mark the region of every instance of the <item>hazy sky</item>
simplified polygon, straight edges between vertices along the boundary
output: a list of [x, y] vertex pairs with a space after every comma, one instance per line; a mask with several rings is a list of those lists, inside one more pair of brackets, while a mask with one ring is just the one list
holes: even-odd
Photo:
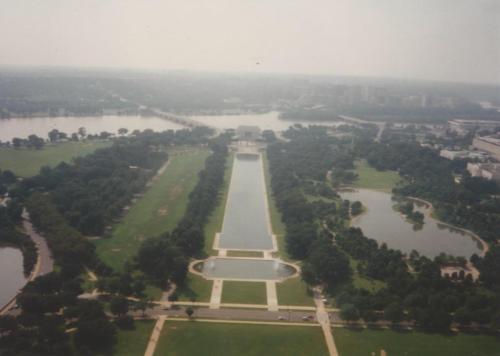
[[500, 83], [500, 0], [177, 0], [0, 0], [0, 64], [126, 67], [223, 71], [249, 71], [383, 76], [443, 80]]

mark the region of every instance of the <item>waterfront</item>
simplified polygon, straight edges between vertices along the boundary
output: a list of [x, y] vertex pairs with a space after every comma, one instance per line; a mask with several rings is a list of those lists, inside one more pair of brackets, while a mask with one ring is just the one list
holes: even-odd
[[[361, 189], [351, 192], [341, 192], [342, 198], [352, 201], [360, 201], [368, 211], [353, 220], [353, 226], [361, 228], [366, 236], [374, 239], [381, 243], [385, 243], [391, 248], [398, 249], [407, 254], [416, 249], [420, 254], [433, 258], [442, 252], [456, 256], [470, 257], [473, 253], [480, 254], [481, 250], [471, 235], [444, 225], [429, 216], [425, 217], [424, 223], [421, 229], [414, 229], [412, 224], [406, 220], [402, 215], [393, 209], [394, 202], [391, 198], [391, 194], [374, 190]], [[424, 207], [415, 207], [422, 212]]]
[[23, 271], [23, 258], [22, 253], [19, 249], [12, 247], [5, 246], [0, 248], [0, 279], [2, 287], [0, 290], [0, 308], [6, 304], [14, 297], [15, 297], [19, 289], [25, 285], [26, 281]]
[[27, 138], [32, 133], [47, 140], [49, 131], [56, 129], [69, 135], [78, 131], [79, 127], [85, 127], [87, 134], [98, 134], [104, 131], [111, 133], [117, 134], [118, 129], [125, 128], [129, 131], [151, 129], [155, 131], [176, 130], [184, 128], [182, 125], [163, 119], [156, 117], [126, 116], [87, 116], [83, 117], [49, 117], [0, 119], [0, 141], [11, 141], [14, 137]]

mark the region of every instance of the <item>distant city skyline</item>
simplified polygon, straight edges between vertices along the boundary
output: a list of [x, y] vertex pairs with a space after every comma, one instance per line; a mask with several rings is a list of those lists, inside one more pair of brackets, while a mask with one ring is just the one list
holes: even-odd
[[13, 1], [0, 0], [3, 10], [0, 14], [0, 65], [90, 67], [163, 70], [189, 70], [196, 71], [343, 75], [496, 84], [500, 84], [500, 2], [496, 0], [464, 0], [416, 1], [380, 0], [335, 1], [319, 0], [313, 3], [303, 0], [290, 1], [280, 0], [263, 1], [207, 0], [192, 2], [149, 0], [142, 1], [122, 0], [98, 0], [76, 1], [48, 0], [41, 2], [26, 0]]

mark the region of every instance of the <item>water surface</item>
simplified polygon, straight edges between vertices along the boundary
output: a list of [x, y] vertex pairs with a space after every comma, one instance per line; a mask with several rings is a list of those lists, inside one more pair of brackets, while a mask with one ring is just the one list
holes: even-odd
[[56, 117], [34, 118], [22, 118], [0, 119], [0, 141], [11, 141], [13, 137], [26, 138], [33, 133], [42, 138], [48, 138], [48, 134], [51, 130], [56, 129], [69, 135], [78, 131], [79, 127], [85, 127], [88, 134], [97, 134], [105, 131], [116, 134], [119, 128], [126, 128], [131, 132], [136, 129], [140, 130], [151, 129], [155, 131], [175, 130], [183, 128], [183, 126], [167, 120], [156, 117], [126, 116], [103, 116], [99, 117]]
[[222, 258], [212, 258], [203, 263], [203, 273], [206, 278], [217, 278], [239, 280], [279, 280], [291, 276], [296, 272], [294, 268], [276, 260], [252, 259]]
[[[369, 210], [354, 221], [353, 226], [361, 228], [366, 236], [376, 240], [380, 243], [387, 243], [388, 247], [410, 253], [414, 248], [421, 254], [432, 258], [443, 252], [456, 256], [470, 257], [474, 253], [480, 254], [481, 250], [476, 241], [468, 234], [456, 229], [452, 229], [426, 216], [421, 230], [414, 230], [413, 225], [407, 221], [403, 216], [392, 208], [395, 203], [391, 199], [391, 194], [367, 189], [360, 189], [354, 192], [341, 192], [342, 198], [354, 201], [359, 200]], [[423, 211], [423, 209], [415, 206], [418, 210]]]
[[273, 249], [273, 244], [270, 230], [266, 199], [263, 168], [261, 156], [257, 154], [235, 154], [228, 197], [219, 244], [219, 248], [230, 249], [265, 250]]
[[10, 301], [25, 284], [26, 282], [23, 271], [23, 257], [21, 252], [19, 249], [11, 247], [0, 247], [0, 308]]
[[190, 118], [206, 125], [220, 129], [235, 129], [239, 126], [246, 125], [258, 126], [262, 130], [284, 131], [295, 124], [301, 124], [304, 126], [312, 125], [331, 126], [337, 126], [346, 123], [341, 121], [328, 121], [306, 120], [285, 120], [279, 118], [279, 112], [273, 111], [268, 113], [262, 114], [223, 115], [199, 115], [191, 116]]

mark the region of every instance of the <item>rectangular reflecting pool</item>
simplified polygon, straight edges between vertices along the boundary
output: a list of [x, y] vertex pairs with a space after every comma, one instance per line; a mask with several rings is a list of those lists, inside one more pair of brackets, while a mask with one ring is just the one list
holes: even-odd
[[273, 249], [273, 243], [269, 226], [269, 222], [263, 168], [261, 156], [257, 154], [237, 154], [235, 156], [222, 230], [219, 239], [219, 248], [228, 249], [267, 250]]
[[205, 277], [210, 279], [212, 278], [233, 280], [280, 280], [295, 274], [295, 270], [296, 269], [277, 260], [255, 259], [231, 258], [211, 258], [204, 262], [203, 263], [202, 272]]

